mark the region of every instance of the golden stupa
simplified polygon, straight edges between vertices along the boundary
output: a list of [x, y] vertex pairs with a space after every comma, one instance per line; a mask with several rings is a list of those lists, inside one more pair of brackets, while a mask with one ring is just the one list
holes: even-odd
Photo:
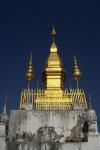
[[[85, 93], [83, 89], [79, 89], [78, 85], [78, 81], [81, 77], [81, 71], [80, 71], [75, 55], [74, 57], [73, 70], [73, 74], [72, 72], [73, 79], [77, 81], [77, 85], [76, 88], [72, 89], [70, 86], [70, 88], [66, 90], [64, 87], [65, 80], [66, 74], [60, 57], [58, 53], [58, 49], [55, 42], [55, 38], [56, 32], [54, 26], [52, 32], [53, 40], [50, 49], [49, 55], [45, 64], [42, 74], [43, 79], [44, 87], [43, 89], [35, 88], [37, 89], [31, 89], [29, 85], [27, 89], [23, 89], [21, 93], [20, 108], [21, 109], [25, 109], [28, 104], [31, 103], [33, 107], [33, 109], [38, 110], [71, 110], [83, 108], [83, 109], [87, 109], [88, 105], [87, 107], [86, 97]], [[30, 57], [28, 69], [25, 76], [28, 81], [28, 82], [32, 80], [34, 76], [33, 72], [32, 59], [32, 53]]]

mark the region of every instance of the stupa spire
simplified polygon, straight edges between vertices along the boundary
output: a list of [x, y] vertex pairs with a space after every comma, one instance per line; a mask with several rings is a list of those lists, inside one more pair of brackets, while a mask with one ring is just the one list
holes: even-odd
[[32, 101], [31, 92], [30, 86], [30, 82], [34, 77], [33, 67], [32, 60], [32, 51], [30, 54], [28, 66], [25, 74], [25, 78], [28, 82], [28, 89], [22, 90], [20, 104], [20, 108], [22, 108], [26, 107], [26, 109], [32, 109], [32, 103], [31, 105]]
[[74, 57], [73, 64], [73, 68], [72, 73], [73, 79], [77, 81], [77, 89], [78, 87], [78, 82], [81, 78], [82, 74], [78, 65], [78, 62], [75, 55]]
[[55, 36], [56, 34], [55, 26], [53, 24], [52, 33], [51, 31], [52, 36]]
[[55, 39], [56, 31], [54, 26], [53, 26], [51, 34], [53, 39], [52, 46], [51, 44], [50, 52], [57, 52], [57, 47], [55, 43]]
[[45, 89], [52, 89], [59, 90], [57, 89], [61, 90], [64, 89], [65, 75], [65, 70], [64, 70], [62, 62], [60, 56], [59, 56], [57, 47], [55, 43], [55, 39], [54, 39], [56, 34], [55, 27], [53, 26], [51, 34], [52, 34], [53, 40], [51, 46], [49, 55], [45, 64], [45, 66], [42, 74], [43, 78], [44, 84]]
[[5, 100], [3, 110], [1, 117], [1, 122], [6, 122], [8, 120], [7, 109], [7, 101], [8, 97], [6, 95]]
[[34, 77], [33, 70], [32, 57], [32, 53], [31, 51], [30, 55], [28, 67], [25, 75], [25, 79], [29, 81], [31, 81]]

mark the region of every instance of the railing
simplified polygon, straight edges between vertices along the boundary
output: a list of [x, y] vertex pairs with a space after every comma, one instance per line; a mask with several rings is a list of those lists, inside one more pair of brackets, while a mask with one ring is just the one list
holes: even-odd
[[22, 91], [21, 95], [20, 108], [24, 107], [23, 106], [23, 104], [32, 103], [38, 111], [39, 110], [59, 110], [74, 109], [72, 108], [76, 105], [78, 105], [82, 106], [87, 107], [86, 97], [83, 89], [72, 89], [61, 91], [56, 92], [53, 90], [49, 90], [45, 91], [47, 90], [35, 89], [36, 90], [30, 89], [25, 89], [23, 90]]

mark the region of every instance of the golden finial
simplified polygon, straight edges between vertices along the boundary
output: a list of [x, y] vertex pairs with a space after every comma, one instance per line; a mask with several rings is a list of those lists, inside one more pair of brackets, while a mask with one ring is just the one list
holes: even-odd
[[53, 43], [55, 43], [54, 39], [56, 34], [56, 31], [54, 26], [53, 26], [51, 34], [53, 38]]
[[77, 80], [81, 79], [81, 77], [82, 75], [80, 70], [78, 64], [76, 57], [74, 56], [73, 68], [73, 72], [72, 76], [73, 74], [73, 79]]
[[53, 26], [52, 31], [52, 33], [51, 33], [53, 36], [57, 34], [56, 33], [55, 26]]
[[56, 34], [55, 27], [53, 25], [52, 32], [53, 33], [51, 33], [53, 37], [53, 42], [50, 49], [50, 52], [57, 52], [57, 46], [56, 46], [54, 38]]
[[26, 80], [30, 81], [31, 80], [33, 79], [34, 75], [33, 76], [33, 71], [32, 58], [32, 51], [30, 55], [29, 63], [27, 71], [25, 75]]

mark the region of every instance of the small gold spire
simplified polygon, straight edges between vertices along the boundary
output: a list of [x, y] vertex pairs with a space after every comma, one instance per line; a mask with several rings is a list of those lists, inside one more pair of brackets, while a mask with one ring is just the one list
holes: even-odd
[[74, 55], [74, 59], [73, 66], [74, 64], [73, 68], [73, 72], [72, 76], [73, 74], [73, 79], [77, 80], [81, 79], [81, 77], [82, 75], [80, 70], [78, 64], [76, 57]]
[[32, 58], [32, 53], [31, 51], [29, 62], [28, 68], [25, 75], [26, 80], [30, 81], [31, 80], [33, 79], [34, 75], [33, 76], [33, 71]]
[[55, 27], [53, 26], [52, 30], [52, 34], [51, 32], [53, 39], [53, 40], [50, 50], [50, 52], [57, 52], [57, 46], [56, 46], [54, 38], [56, 34]]
[[56, 35], [56, 31], [54, 26], [53, 25], [52, 32], [51, 34], [54, 35], [52, 36]]

